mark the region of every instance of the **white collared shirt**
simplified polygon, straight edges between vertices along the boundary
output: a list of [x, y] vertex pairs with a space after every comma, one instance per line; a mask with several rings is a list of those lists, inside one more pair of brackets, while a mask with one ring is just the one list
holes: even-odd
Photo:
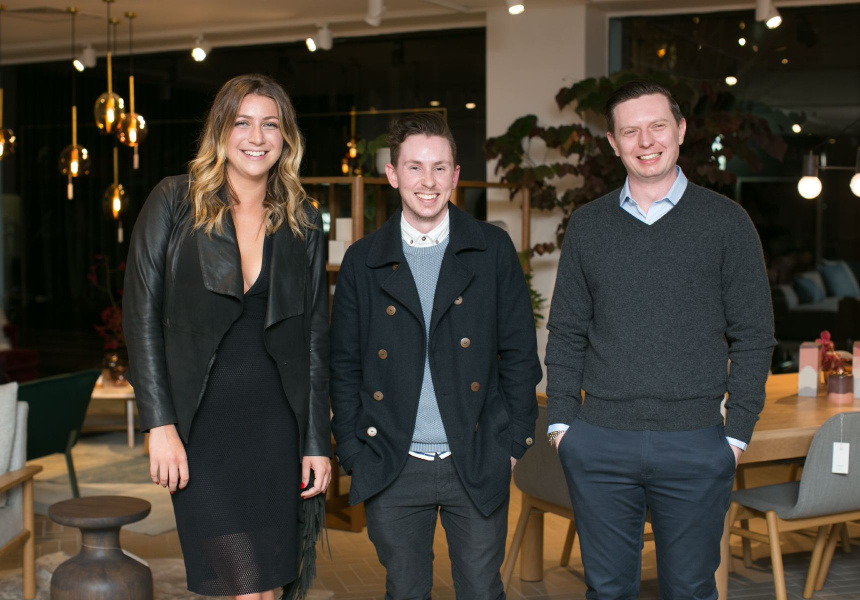
[[446, 212], [443, 221], [428, 233], [422, 233], [409, 224], [402, 213], [401, 216], [401, 235], [404, 242], [411, 247], [431, 247], [443, 241], [448, 237], [450, 230], [450, 219], [449, 212], [446, 207]]

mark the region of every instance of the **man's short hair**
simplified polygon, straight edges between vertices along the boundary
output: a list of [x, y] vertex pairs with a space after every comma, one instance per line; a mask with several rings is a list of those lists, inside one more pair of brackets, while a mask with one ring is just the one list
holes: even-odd
[[411, 135], [439, 136], [445, 138], [449, 143], [452, 152], [453, 166], [457, 165], [456, 143], [446, 121], [438, 112], [421, 112], [400, 117], [391, 123], [388, 139], [391, 153], [391, 163], [396, 167], [398, 162], [400, 145]]
[[676, 100], [672, 96], [670, 91], [664, 87], [650, 80], [641, 79], [631, 81], [622, 85], [613, 92], [607, 101], [605, 109], [605, 116], [607, 123], [607, 131], [614, 135], [614, 110], [616, 106], [624, 102], [647, 95], [651, 95], [660, 94], [667, 98], [672, 113], [678, 126], [683, 118], [680, 108]]

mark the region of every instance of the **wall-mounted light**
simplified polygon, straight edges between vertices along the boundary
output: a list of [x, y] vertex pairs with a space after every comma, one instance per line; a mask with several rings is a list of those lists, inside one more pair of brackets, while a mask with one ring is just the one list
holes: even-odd
[[96, 55], [92, 44], [88, 44], [76, 57], [73, 62], [75, 69], [80, 72], [84, 71], [87, 68], [93, 68], [96, 64]]
[[383, 0], [368, 0], [368, 9], [365, 18], [365, 22], [373, 27], [377, 27], [381, 24], [385, 11], [385, 6]]
[[191, 51], [191, 54], [194, 60], [198, 62], [202, 62], [212, 50], [212, 45], [204, 39], [203, 35], [198, 35], [196, 39]]
[[829, 166], [824, 163], [819, 156], [811, 152], [804, 156], [802, 172], [802, 176], [798, 183], [798, 191], [803, 198], [810, 199], [818, 198], [822, 190], [822, 184], [818, 176], [819, 169], [824, 170], [853, 170], [854, 174], [851, 179], [849, 185], [851, 191], [855, 196], [860, 197], [860, 148], [858, 148], [857, 157], [857, 161], [854, 167]]
[[333, 47], [333, 39], [331, 31], [328, 26], [328, 24], [324, 24], [318, 28], [317, 35], [306, 39], [306, 44], [309, 51], [313, 52], [318, 49], [328, 51]]
[[768, 29], [775, 29], [782, 23], [782, 19], [772, 0], [756, 0], [756, 6], [755, 17], [757, 21], [764, 22]]
[[506, 0], [507, 5], [509, 14], [514, 15], [518, 15], [523, 13], [525, 9], [523, 0]]

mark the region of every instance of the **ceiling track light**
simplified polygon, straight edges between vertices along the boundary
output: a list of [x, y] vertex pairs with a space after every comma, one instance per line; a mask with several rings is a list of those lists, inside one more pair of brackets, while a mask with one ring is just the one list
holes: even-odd
[[195, 38], [195, 41], [191, 51], [191, 54], [195, 61], [200, 62], [206, 59], [206, 58], [212, 49], [212, 45], [203, 38], [205, 37], [201, 34]]
[[757, 21], [764, 22], [768, 29], [774, 29], [780, 26], [782, 19], [779, 12], [773, 4], [773, 0], [756, 0], [756, 4], [755, 17]]
[[319, 28], [316, 36], [306, 38], [306, 44], [309, 51], [313, 52], [318, 49], [327, 51], [332, 49], [333, 45], [333, 39], [331, 31], [328, 26], [328, 24], [322, 24]]
[[91, 68], [95, 67], [97, 61], [95, 51], [92, 44], [87, 44], [76, 57], [73, 62], [75, 69], [80, 72], [84, 71], [87, 68]]
[[365, 17], [365, 22], [373, 27], [377, 27], [381, 24], [386, 8], [384, 4], [384, 0], [368, 0], [368, 6], [367, 13]]
[[523, 13], [525, 9], [523, 0], [506, 0], [507, 5], [509, 14], [514, 15], [518, 15]]

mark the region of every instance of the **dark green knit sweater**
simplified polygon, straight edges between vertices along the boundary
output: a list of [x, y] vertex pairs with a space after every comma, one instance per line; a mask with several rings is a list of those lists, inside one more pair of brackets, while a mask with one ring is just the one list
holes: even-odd
[[[550, 332], [546, 355], [549, 423], [570, 423], [577, 418], [596, 425], [617, 429], [675, 431], [703, 428], [722, 422], [720, 403], [728, 391], [726, 435], [748, 443], [765, 399], [764, 389], [774, 343], [772, 306], [759, 237], [745, 211], [729, 199], [691, 183], [676, 206], [652, 226], [641, 222], [619, 207], [619, 189], [575, 211], [566, 230], [548, 324]], [[580, 389], [585, 390], [585, 401], [580, 403]]]

